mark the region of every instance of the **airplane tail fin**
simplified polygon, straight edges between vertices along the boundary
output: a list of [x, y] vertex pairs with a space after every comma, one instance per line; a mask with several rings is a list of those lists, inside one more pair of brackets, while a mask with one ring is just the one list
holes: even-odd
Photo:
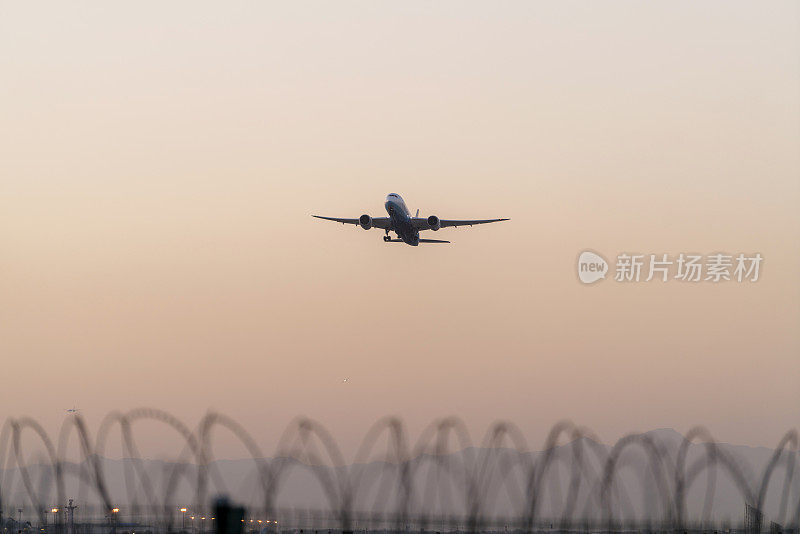
[[415, 219], [416, 218], [420, 217], [419, 216], [419, 207], [416, 211]]

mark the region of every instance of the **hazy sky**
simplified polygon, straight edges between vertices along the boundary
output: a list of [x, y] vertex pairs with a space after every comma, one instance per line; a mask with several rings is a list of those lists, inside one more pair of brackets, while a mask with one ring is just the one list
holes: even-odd
[[[537, 447], [552, 423], [564, 417], [588, 425], [609, 442], [627, 431], [706, 424], [720, 440], [770, 446], [798, 422], [800, 399], [800, 60], [800, 11], [796, 2], [365, 2], [354, 3], [0, 2], [0, 350], [3, 358], [0, 417], [32, 415], [55, 433], [66, 409], [77, 405], [95, 426], [108, 410], [155, 405], [194, 424], [209, 407], [230, 414], [248, 427], [268, 451], [293, 415], [318, 418], [349, 448], [380, 415], [399, 414], [417, 431], [436, 416], [464, 416], [477, 439], [495, 418], [512, 419]], [[760, 252], [765, 260], [756, 284], [578, 283], [575, 256], [588, 247], [613, 260], [617, 253]], [[384, 215], [383, 199], [388, 192], [401, 193], [412, 210], [447, 218], [512, 217], [509, 223], [438, 232], [454, 244], [413, 247], [383, 244], [380, 233], [311, 219], [312, 213], [334, 216]], [[144, 454], [171, 451], [155, 423], [138, 428]], [[220, 454], [239, 457], [241, 449], [225, 443]]]

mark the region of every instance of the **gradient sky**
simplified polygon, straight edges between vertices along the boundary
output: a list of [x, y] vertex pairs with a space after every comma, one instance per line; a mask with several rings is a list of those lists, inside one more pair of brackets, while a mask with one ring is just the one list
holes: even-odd
[[[464, 416], [476, 439], [495, 418], [515, 420], [536, 447], [556, 420], [570, 417], [610, 441], [628, 431], [705, 424], [720, 440], [770, 446], [798, 422], [800, 399], [800, 60], [800, 17], [797, 2], [365, 2], [338, 3], [90, 2], [0, 2], [0, 346], [3, 375], [0, 417], [32, 415], [54, 433], [73, 404], [96, 426], [108, 410], [155, 405], [194, 424], [209, 407], [237, 417], [269, 451], [292, 416], [304, 413], [325, 423], [348, 450], [382, 414], [400, 414], [415, 432], [436, 416]], [[757, 284], [579, 284], [574, 258], [588, 247], [613, 259], [617, 253], [759, 252], [766, 258]], [[314, 220], [311, 213], [334, 216], [383, 215], [383, 199], [389, 191], [402, 194], [411, 209], [446, 218], [512, 217], [509, 223], [438, 232], [453, 245], [415, 248], [381, 243], [381, 233]], [[142, 452], [160, 455], [172, 449], [156, 425], [141, 425]], [[219, 454], [239, 457], [243, 450], [225, 442]]]

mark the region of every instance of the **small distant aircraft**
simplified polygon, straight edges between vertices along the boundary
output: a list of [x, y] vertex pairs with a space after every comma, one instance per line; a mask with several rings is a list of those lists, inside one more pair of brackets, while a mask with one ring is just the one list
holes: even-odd
[[74, 407], [70, 409], [66, 409], [65, 411], [67, 414], [74, 415], [79, 413], [79, 409], [78, 409]]
[[[383, 240], [387, 242], [402, 242], [412, 246], [417, 246], [421, 243], [450, 243], [450, 241], [431, 239], [423, 239], [419, 237], [419, 232], [423, 230], [430, 230], [437, 231], [441, 228], [463, 226], [468, 226], [510, 220], [506, 218], [477, 220], [457, 220], [441, 219], [434, 215], [424, 218], [419, 218], [419, 209], [413, 218], [402, 198], [397, 193], [391, 193], [386, 197], [385, 208], [390, 217], [372, 217], [365, 214], [356, 219], [327, 217], [315, 215], [312, 217], [338, 222], [344, 224], [351, 224], [359, 226], [366, 230], [373, 228], [383, 229], [385, 233]], [[388, 235], [390, 231], [394, 231], [398, 238], [392, 238]]]

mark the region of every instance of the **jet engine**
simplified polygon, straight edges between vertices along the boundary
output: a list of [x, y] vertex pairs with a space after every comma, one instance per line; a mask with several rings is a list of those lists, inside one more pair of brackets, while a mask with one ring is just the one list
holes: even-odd
[[373, 222], [372, 224], [372, 219], [369, 215], [365, 214], [359, 217], [359, 223], [362, 228], [366, 230], [368, 230], [372, 228]]
[[427, 223], [430, 229], [436, 231], [440, 229], [441, 225], [440, 219], [436, 216], [432, 215], [427, 218]]

